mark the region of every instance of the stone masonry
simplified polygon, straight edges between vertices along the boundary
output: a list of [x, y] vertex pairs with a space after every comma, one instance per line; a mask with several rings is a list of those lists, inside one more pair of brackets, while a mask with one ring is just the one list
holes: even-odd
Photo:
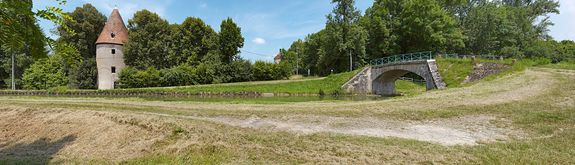
[[342, 89], [349, 93], [360, 94], [392, 95], [396, 95], [395, 88], [395, 81], [404, 75], [410, 72], [414, 73], [422, 77], [426, 82], [426, 87], [428, 90], [435, 89], [442, 89], [446, 86], [439, 73], [435, 60], [422, 60], [418, 61], [412, 61], [376, 67], [367, 67], [342, 86]]

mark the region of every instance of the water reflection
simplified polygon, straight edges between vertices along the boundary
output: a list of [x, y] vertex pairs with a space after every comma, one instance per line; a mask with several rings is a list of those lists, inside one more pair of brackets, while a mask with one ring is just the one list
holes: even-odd
[[137, 97], [150, 101], [176, 101], [183, 102], [181, 101], [198, 102], [219, 102], [242, 103], [244, 102], [249, 103], [279, 103], [286, 102], [284, 103], [297, 102], [302, 102], [325, 101], [327, 102], [332, 101], [369, 101], [382, 100], [390, 97], [372, 96], [275, 96], [271, 97], [253, 96], [181, 96], [177, 97], [171, 96], [143, 96], [141, 97]]

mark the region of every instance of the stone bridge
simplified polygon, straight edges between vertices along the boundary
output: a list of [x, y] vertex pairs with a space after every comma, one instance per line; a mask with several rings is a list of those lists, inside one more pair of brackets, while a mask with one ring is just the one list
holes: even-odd
[[395, 81], [406, 74], [411, 72], [420, 76], [425, 80], [427, 90], [436, 89], [442, 89], [446, 87], [438, 71], [438, 67], [434, 59], [418, 59], [420, 60], [403, 61], [382, 65], [373, 65], [365, 68], [341, 87], [347, 92], [357, 94], [364, 94], [389, 95], [396, 95], [395, 86]]

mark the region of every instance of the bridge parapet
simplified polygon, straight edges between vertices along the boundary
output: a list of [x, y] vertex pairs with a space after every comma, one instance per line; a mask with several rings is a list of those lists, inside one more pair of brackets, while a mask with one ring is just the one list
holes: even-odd
[[371, 60], [371, 62], [370, 63], [372, 67], [380, 67], [382, 66], [395, 64], [408, 62], [413, 61], [421, 61], [432, 60], [433, 56], [431, 51], [428, 51], [424, 52], [420, 52], [404, 54], [395, 55], [377, 59]]

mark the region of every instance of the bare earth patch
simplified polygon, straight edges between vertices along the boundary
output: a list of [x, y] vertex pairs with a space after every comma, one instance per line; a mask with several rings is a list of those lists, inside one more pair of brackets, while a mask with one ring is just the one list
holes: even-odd
[[498, 140], [503, 140], [520, 135], [520, 132], [509, 128], [498, 127], [493, 121], [498, 120], [494, 117], [486, 116], [470, 116], [459, 118], [429, 121], [416, 121], [408, 122], [404, 121], [370, 118], [357, 118], [335, 117], [311, 116], [295, 116], [285, 117], [281, 119], [266, 119], [253, 116], [253, 117], [242, 119], [230, 117], [221, 117], [205, 119], [235, 126], [260, 129], [268, 129], [272, 131], [287, 131], [296, 133], [307, 134], [326, 132], [350, 135], [354, 135], [378, 137], [394, 137], [418, 140], [446, 145], [474, 145], [483, 142], [492, 142]]

